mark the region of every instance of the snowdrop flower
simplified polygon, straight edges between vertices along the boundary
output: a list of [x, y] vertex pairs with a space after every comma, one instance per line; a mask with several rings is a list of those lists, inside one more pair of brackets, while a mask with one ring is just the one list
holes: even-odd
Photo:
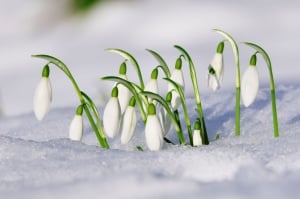
[[[165, 137], [169, 131], [171, 127], [171, 119], [166, 110], [163, 106], [160, 107], [159, 116], [158, 114], [159, 118], [163, 131], [163, 136]], [[172, 92], [168, 92], [166, 97], [166, 101], [169, 103], [171, 103], [172, 97]]]
[[[171, 79], [177, 83], [177, 84], [181, 86], [184, 91], [185, 84], [182, 69], [181, 71], [182, 65], [182, 61], [180, 57], [176, 60], [175, 69], [171, 74], [170, 80]], [[180, 97], [177, 91], [173, 91], [175, 89], [173, 85], [170, 82], [168, 85], [168, 92], [171, 91], [172, 91], [172, 97], [171, 105], [174, 110], [178, 109], [178, 108], [180, 104]]]
[[202, 141], [200, 129], [200, 121], [198, 118], [195, 122], [194, 126], [193, 137], [193, 146], [198, 146], [202, 145]]
[[157, 94], [158, 92], [158, 84], [157, 80], [158, 74], [158, 69], [156, 68], [152, 71], [151, 76], [151, 78], [147, 84], [146, 85], [144, 90], [147, 91], [152, 92]]
[[105, 132], [108, 137], [113, 138], [117, 135], [119, 129], [120, 123], [121, 111], [119, 102], [118, 97], [118, 88], [116, 87], [114, 87], [111, 93], [111, 97], [106, 106], [104, 110], [103, 119], [103, 125]]
[[[125, 86], [121, 84], [117, 84], [118, 90], [118, 96], [121, 112], [122, 115], [126, 109], [126, 108], [128, 105], [130, 98], [131, 95], [129, 90]], [[126, 64], [127, 63], [123, 62], [120, 67], [119, 72], [119, 77], [123, 79], [127, 80], [126, 71]]]
[[83, 106], [81, 105], [77, 108], [76, 113], [76, 114], [71, 122], [69, 129], [69, 138], [72, 140], [76, 141], [80, 141], [82, 139], [83, 131], [83, 120], [82, 116], [83, 110]]
[[134, 134], [135, 128], [136, 130], [137, 120], [135, 108], [136, 101], [134, 97], [132, 97], [128, 105], [124, 114], [122, 126], [121, 139], [121, 143], [123, 144], [127, 144], [132, 138]]
[[41, 121], [45, 116], [48, 112], [50, 107], [50, 104], [52, 100], [52, 89], [49, 77], [50, 71], [49, 66], [47, 65], [43, 68], [42, 77], [37, 87], [36, 88], [34, 96], [34, 112], [37, 119]]
[[252, 104], [256, 97], [258, 92], [259, 86], [259, 81], [258, 72], [256, 66], [256, 55], [254, 54], [251, 58], [249, 67], [248, 67], [243, 75], [241, 83], [241, 93], [244, 105], [247, 107]]
[[207, 74], [208, 87], [215, 91], [220, 88], [220, 84], [223, 78], [224, 70], [223, 58], [224, 42], [220, 42], [217, 48], [217, 50], [215, 54], [211, 63], [208, 68], [208, 76]]
[[150, 151], [157, 151], [161, 149], [163, 145], [163, 131], [159, 120], [157, 116], [156, 115], [156, 109], [154, 104], [152, 103], [150, 103], [148, 107], [148, 114], [146, 123], [145, 132], [146, 143]]

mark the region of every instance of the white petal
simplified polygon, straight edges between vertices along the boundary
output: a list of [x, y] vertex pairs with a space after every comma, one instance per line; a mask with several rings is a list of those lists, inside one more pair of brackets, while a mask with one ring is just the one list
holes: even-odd
[[161, 125], [161, 126], [163, 130], [163, 137], [166, 136], [170, 129], [171, 125], [171, 119], [167, 113], [167, 112], [164, 107], [160, 107], [159, 111], [159, 115], [158, 115]]
[[259, 86], [259, 78], [258, 73], [256, 67], [252, 66], [249, 66], [243, 75], [241, 85], [241, 93], [244, 105], [247, 107], [251, 104], [252, 104], [256, 97], [258, 92]]
[[213, 59], [211, 63], [211, 65], [215, 71], [218, 81], [221, 82], [223, 78], [224, 70], [223, 59], [223, 55], [220, 53], [216, 53], [213, 58]]
[[145, 130], [145, 136], [147, 145], [150, 151], [157, 151], [161, 149], [163, 145], [163, 138], [162, 129], [159, 121], [156, 115], [149, 115], [147, 118], [147, 120]]
[[69, 138], [72, 140], [76, 141], [80, 141], [82, 139], [83, 129], [83, 120], [81, 115], [75, 115], [75, 116], [72, 121], [69, 128]]
[[144, 90], [147, 91], [152, 92], [157, 94], [158, 92], [158, 83], [156, 79], [150, 79], [148, 83], [146, 85]]
[[108, 102], [105, 108], [103, 115], [103, 124], [104, 130], [107, 136], [111, 138], [114, 138], [117, 134], [119, 130], [121, 113], [118, 98], [112, 97]]
[[132, 138], [134, 134], [135, 128], [136, 130], [137, 121], [135, 108], [131, 106], [128, 106], [124, 114], [123, 122], [122, 124], [121, 141], [122, 144], [127, 144]]
[[[171, 79], [176, 82], [176, 83], [182, 87], [182, 88], [184, 92], [185, 86], [185, 84], [183, 75], [182, 70], [175, 69], [172, 73], [171, 75]], [[172, 94], [172, 96], [171, 105], [174, 110], [178, 109], [178, 108], [180, 105], [180, 97], [177, 91], [173, 91]], [[168, 86], [168, 92], [175, 89], [173, 85], [169, 83]]]
[[38, 120], [42, 120], [48, 112], [49, 110], [52, 97], [52, 93], [51, 86], [49, 79], [50, 78], [42, 77], [35, 91], [34, 98], [34, 111], [35, 115]]
[[[128, 88], [121, 84], [118, 84], [118, 96], [121, 112], [122, 115], [125, 111], [129, 103], [129, 102], [131, 95], [130, 90], [129, 92]], [[124, 79], [127, 80], [127, 79], [126, 75], [119, 75], [119, 77]]]
[[214, 91], [218, 90], [220, 87], [219, 81], [218, 80], [216, 76], [216, 75], [208, 73], [207, 79], [208, 83], [208, 87]]
[[193, 135], [193, 144], [194, 146], [198, 146], [202, 145], [202, 139], [200, 134], [200, 130], [194, 130]]

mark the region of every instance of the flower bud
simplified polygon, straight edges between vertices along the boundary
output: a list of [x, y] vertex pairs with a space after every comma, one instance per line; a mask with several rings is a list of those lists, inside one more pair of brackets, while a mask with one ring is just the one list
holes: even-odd
[[202, 145], [202, 141], [200, 129], [201, 129], [201, 126], [199, 118], [195, 121], [193, 135], [193, 144], [194, 146], [198, 146]]
[[82, 116], [83, 110], [83, 106], [81, 105], [77, 108], [76, 113], [76, 114], [73, 119], [70, 125], [69, 130], [69, 138], [72, 140], [77, 141], [81, 141], [83, 133], [83, 120]]
[[132, 138], [134, 134], [135, 128], [136, 130], [137, 120], [135, 108], [136, 101], [134, 97], [132, 97], [128, 106], [124, 114], [122, 126], [121, 139], [121, 143], [123, 144], [127, 144]]

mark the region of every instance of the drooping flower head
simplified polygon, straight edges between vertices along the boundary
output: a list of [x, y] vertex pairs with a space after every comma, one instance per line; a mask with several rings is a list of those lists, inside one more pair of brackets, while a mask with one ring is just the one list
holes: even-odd
[[[156, 68], [152, 71], [150, 80], [149, 80], [144, 89], [146, 91], [152, 92], [156, 94], [158, 94], [158, 80], [157, 82], [158, 74], [158, 69]], [[150, 103], [152, 101], [150, 97], [149, 100]], [[156, 102], [153, 103], [156, 104]]]
[[193, 135], [193, 144], [194, 146], [198, 146], [202, 145], [202, 141], [200, 129], [201, 129], [201, 125], [200, 120], [198, 117], [196, 121], [195, 120]]
[[76, 111], [76, 113], [72, 121], [71, 122], [69, 129], [69, 138], [72, 140], [77, 141], [81, 141], [83, 133], [83, 120], [82, 116], [83, 112], [83, 105], [79, 105]]
[[208, 68], [208, 77], [207, 75], [208, 84], [209, 88], [210, 88], [214, 91], [220, 88], [220, 84], [223, 78], [224, 72], [223, 53], [224, 47], [224, 43], [223, 41], [219, 43], [215, 54]]
[[137, 120], [135, 108], [136, 101], [134, 95], [130, 100], [129, 104], [127, 107], [123, 117], [122, 127], [121, 136], [121, 143], [123, 144], [127, 144], [132, 138], [134, 134], [136, 128], [137, 122]]
[[119, 131], [120, 123], [121, 111], [119, 102], [118, 97], [118, 87], [114, 87], [111, 93], [111, 97], [105, 107], [103, 117], [103, 124], [104, 130], [105, 132], [108, 137], [113, 138], [117, 135]]
[[152, 103], [150, 103], [148, 107], [148, 114], [145, 129], [145, 133], [146, 143], [150, 151], [156, 151], [160, 150], [163, 146], [163, 131], [159, 120], [156, 114], [156, 108], [154, 104]]
[[49, 78], [50, 70], [48, 65], [46, 65], [43, 69], [42, 73], [42, 77], [39, 83], [36, 88], [34, 96], [34, 111], [35, 115], [38, 120], [42, 120], [45, 117], [49, 110], [52, 99], [52, 90], [51, 83]]
[[[178, 84], [178, 85], [182, 87], [182, 88], [184, 92], [185, 85], [184, 78], [182, 70], [182, 62], [181, 57], [180, 57], [176, 60], [175, 69], [171, 74], [170, 80], [171, 79]], [[172, 98], [171, 105], [174, 110], [178, 109], [178, 108], [180, 104], [180, 97], [178, 93], [175, 90], [174, 86], [170, 83], [168, 85], [168, 92], [171, 91], [172, 91]]]
[[[121, 84], [117, 84], [118, 90], [118, 96], [121, 112], [121, 114], [123, 114], [127, 107], [130, 99], [130, 95], [131, 95], [129, 90], [125, 86]], [[127, 74], [126, 76], [127, 70], [126, 63], [124, 62], [120, 65], [119, 72], [119, 77], [124, 79], [127, 80]]]
[[246, 107], [250, 106], [254, 101], [257, 95], [259, 87], [259, 77], [256, 65], [256, 54], [255, 54], [251, 56], [249, 68], [247, 68], [243, 75], [241, 83], [241, 93], [243, 102]]

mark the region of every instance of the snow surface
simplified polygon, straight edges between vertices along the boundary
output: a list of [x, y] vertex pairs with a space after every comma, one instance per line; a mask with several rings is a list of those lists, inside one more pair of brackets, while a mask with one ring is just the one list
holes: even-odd
[[[300, 97], [298, 56], [299, 48], [299, 25], [294, 23], [300, 19], [299, 2], [291, 0], [282, 2], [252, 0], [246, 2], [230, 0], [225, 2], [213, 1], [125, 1], [109, 2], [99, 6], [93, 12], [81, 19], [74, 17], [59, 21], [59, 16], [63, 16], [63, 10], [55, 9], [50, 0], [46, 1], [29, 0], [22, 2], [15, 0], [8, 1], [0, 0], [0, 22], [1, 26], [0, 49], [0, 107], [5, 115], [0, 118], [0, 198], [115, 198], [289, 198], [294, 198], [299, 195], [300, 175]], [[178, 43], [190, 51], [198, 70], [199, 82], [211, 145], [202, 147], [176, 146], [166, 144], [161, 152], [148, 152], [144, 141], [143, 122], [139, 120], [136, 135], [130, 144], [125, 146], [120, 144], [120, 139], [109, 140], [112, 150], [105, 150], [100, 148], [89, 124], [85, 120], [85, 130], [82, 143], [68, 140], [68, 127], [74, 115], [78, 101], [67, 78], [59, 70], [51, 70], [51, 78], [53, 85], [53, 104], [49, 114], [41, 123], [36, 120], [32, 111], [32, 100], [34, 89], [39, 80], [42, 67], [45, 62], [30, 57], [31, 54], [40, 53], [50, 54], [62, 59], [70, 68], [82, 89], [96, 100], [99, 105], [99, 110], [103, 112], [103, 104], [112, 84], [99, 81], [99, 77], [110, 74], [117, 74], [118, 67], [122, 60], [118, 55], [106, 53], [102, 50], [109, 47], [123, 48], [134, 54], [142, 66], [143, 74], [150, 74], [151, 70], [157, 63], [144, 49], [149, 48], [161, 53], [171, 65], [179, 54], [171, 46]], [[228, 47], [225, 53], [225, 69], [224, 84], [222, 90], [215, 93], [210, 92], [206, 87], [205, 73], [220, 37], [211, 31], [212, 28], [220, 28], [232, 34], [239, 41], [253, 41], [265, 47], [273, 61], [277, 92], [277, 101], [279, 125], [281, 135], [278, 139], [273, 138], [272, 116], [267, 72], [260, 56], [258, 66], [262, 82], [257, 100], [249, 108], [241, 110], [241, 137], [234, 137], [234, 71], [231, 52]], [[242, 72], [248, 63], [252, 51], [241, 46]], [[188, 104], [191, 117], [195, 120], [194, 101], [191, 97], [191, 86], [187, 86]], [[175, 133], [171, 132], [167, 137], [177, 143]], [[129, 69], [130, 79], [136, 79], [133, 69]], [[142, 152], [136, 150], [138, 144], [146, 150]], [[214, 140], [216, 133], [221, 135], [220, 140]]]

